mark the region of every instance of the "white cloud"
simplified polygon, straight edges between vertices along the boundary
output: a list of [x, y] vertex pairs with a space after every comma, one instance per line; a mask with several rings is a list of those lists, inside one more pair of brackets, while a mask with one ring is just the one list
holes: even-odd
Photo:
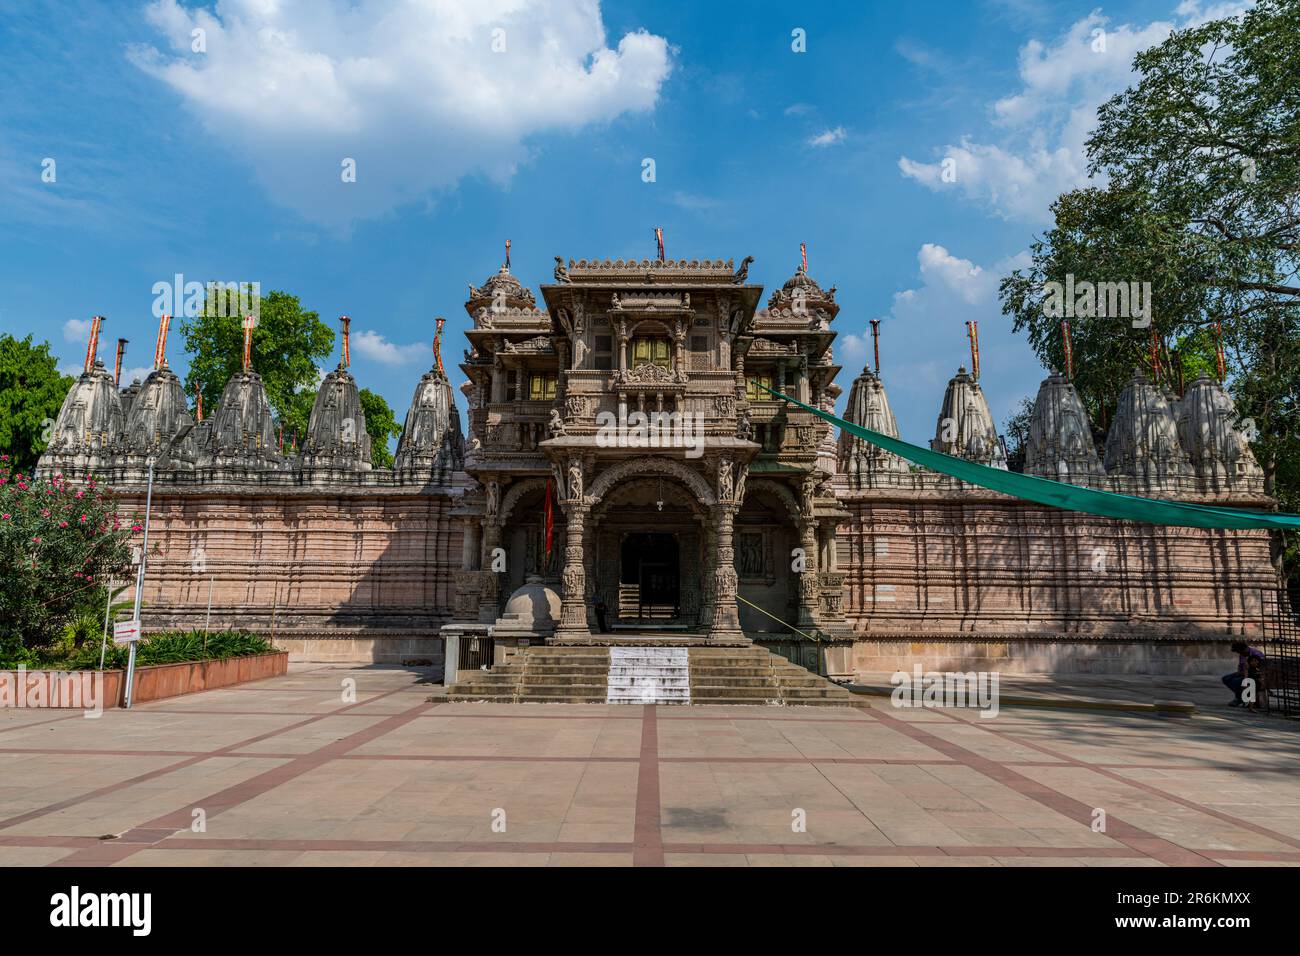
[[[971, 366], [965, 321], [978, 320], [981, 349], [982, 382], [996, 420], [999, 424], [1015, 407], [1021, 397], [1034, 394], [1044, 374], [1024, 338], [1011, 332], [1011, 321], [1002, 315], [997, 289], [1002, 276], [1029, 263], [1027, 251], [983, 266], [959, 256], [939, 244], [925, 243], [918, 251], [919, 283], [896, 293], [890, 310], [881, 325], [882, 375], [903, 435], [923, 442], [931, 436], [946, 384], [960, 365]], [[842, 359], [865, 363], [871, 346], [868, 334], [843, 336], [837, 341]]]
[[[933, 152], [933, 163], [900, 156], [900, 172], [935, 191], [955, 191], [1004, 218], [1040, 223], [1050, 221], [1050, 205], [1061, 193], [1088, 183], [1085, 142], [1095, 125], [1097, 107], [1135, 81], [1131, 66], [1135, 53], [1160, 43], [1175, 29], [1238, 13], [1250, 3], [1228, 1], [1203, 10], [1197, 0], [1189, 0], [1177, 7], [1178, 20], [1112, 26], [1109, 19], [1097, 11], [1079, 20], [1049, 44], [1033, 38], [1019, 50], [1020, 89], [990, 105], [992, 143], [967, 135]], [[944, 160], [951, 160], [950, 175], [945, 178]]]
[[66, 342], [86, 344], [89, 338], [91, 323], [90, 319], [69, 319], [63, 324], [62, 331], [63, 338]]
[[820, 148], [839, 144], [844, 141], [846, 134], [844, 127], [840, 126], [833, 127], [811, 137], [807, 142], [809, 146]]
[[[528, 155], [526, 140], [534, 134], [612, 120], [624, 113], [653, 109], [672, 62], [667, 40], [643, 31], [628, 32], [610, 49], [597, 0], [425, 0], [396, 4], [372, 0], [219, 0], [214, 10], [184, 8], [174, 0], [155, 0], [147, 9], [148, 20], [167, 38], [169, 53], [144, 44], [129, 51], [134, 64], [174, 88], [213, 136], [248, 162], [273, 199], [317, 223], [331, 227], [381, 215], [403, 203], [424, 200], [475, 173], [506, 182]], [[192, 30], [206, 30], [206, 53], [191, 53]], [[356, 182], [341, 181], [343, 160], [356, 160]]]
[[389, 341], [379, 332], [372, 330], [363, 330], [351, 333], [350, 342], [351, 351], [358, 355], [386, 365], [402, 365], [412, 363], [425, 355], [427, 347], [424, 343], [414, 343], [407, 345], [397, 345]]
[[[136, 379], [142, 383], [153, 370], [152, 366], [140, 366], [142, 367], [123, 368], [119, 382], [120, 386], [124, 388], [130, 386]], [[113, 366], [109, 365], [110, 371]], [[190, 396], [191, 402], [193, 397]]]

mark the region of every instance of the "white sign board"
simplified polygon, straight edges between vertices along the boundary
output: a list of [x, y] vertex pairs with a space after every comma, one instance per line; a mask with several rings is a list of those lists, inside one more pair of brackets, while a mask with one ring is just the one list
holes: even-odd
[[124, 645], [139, 641], [141, 634], [140, 621], [137, 619], [114, 623], [113, 641], [115, 645]]

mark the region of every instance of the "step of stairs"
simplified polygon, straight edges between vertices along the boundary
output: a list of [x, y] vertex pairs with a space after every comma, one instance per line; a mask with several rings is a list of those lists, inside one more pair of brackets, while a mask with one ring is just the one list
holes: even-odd
[[731, 704], [798, 706], [868, 707], [867, 700], [759, 646], [737, 647], [665, 646], [647, 644], [619, 646], [529, 646], [511, 663], [472, 673], [448, 688], [447, 701], [584, 703]]

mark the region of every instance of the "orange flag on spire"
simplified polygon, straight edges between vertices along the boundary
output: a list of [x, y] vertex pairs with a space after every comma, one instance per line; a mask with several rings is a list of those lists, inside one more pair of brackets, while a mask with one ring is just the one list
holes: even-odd
[[351, 318], [345, 315], [340, 317], [340, 321], [342, 326], [342, 339], [341, 362], [340, 368], [347, 369], [350, 365], [349, 331]]
[[1072, 381], [1074, 371], [1073, 362], [1072, 339], [1070, 324], [1068, 319], [1062, 319], [1062, 331], [1065, 373], [1067, 381]]
[[880, 319], [871, 319], [870, 321], [874, 355], [875, 371], [878, 377], [880, 370], [879, 347], [879, 333]]
[[436, 369], [445, 376], [445, 372], [441, 355], [440, 344], [443, 330], [446, 320], [442, 317], [437, 317], [436, 322], [436, 331], [433, 345]]
[[115, 363], [115, 377], [114, 375], [115, 386], [120, 386], [120, 374], [126, 345], [128, 344], [128, 340], [124, 338], [119, 338], [117, 347]]
[[506, 238], [505, 243], [505, 266], [508, 272], [510, 268], [510, 258], [511, 240]]
[[808, 268], [806, 245], [804, 242], [800, 242], [801, 258], [801, 263], [803, 271], [806, 273]]
[[160, 319], [160, 323], [156, 345], [155, 360], [155, 368], [161, 368], [166, 364], [165, 353], [165, 348], [171, 317], [170, 315], [163, 315]]
[[661, 228], [657, 227], [654, 230], [657, 243], [657, 250], [658, 260], [662, 262], [665, 260], [665, 250], [663, 232]]
[[91, 326], [85, 362], [85, 372], [88, 373], [92, 371], [97, 357], [97, 351], [100, 332], [100, 327], [103, 320], [102, 316], [93, 316], [91, 322]]
[[254, 326], [254, 319], [252, 315], [247, 315], [244, 320], [244, 341], [243, 364], [243, 370], [247, 373], [251, 368], [251, 359], [252, 333]]

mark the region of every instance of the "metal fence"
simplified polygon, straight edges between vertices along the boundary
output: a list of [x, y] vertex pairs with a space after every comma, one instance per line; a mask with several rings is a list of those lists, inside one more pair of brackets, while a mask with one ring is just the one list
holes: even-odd
[[1300, 622], [1285, 590], [1263, 590], [1261, 605], [1265, 652], [1268, 659], [1265, 672], [1265, 682], [1269, 708], [1289, 717], [1300, 717]]
[[461, 670], [491, 668], [494, 662], [494, 639], [489, 636], [467, 636], [460, 642], [460, 660], [458, 666]]

